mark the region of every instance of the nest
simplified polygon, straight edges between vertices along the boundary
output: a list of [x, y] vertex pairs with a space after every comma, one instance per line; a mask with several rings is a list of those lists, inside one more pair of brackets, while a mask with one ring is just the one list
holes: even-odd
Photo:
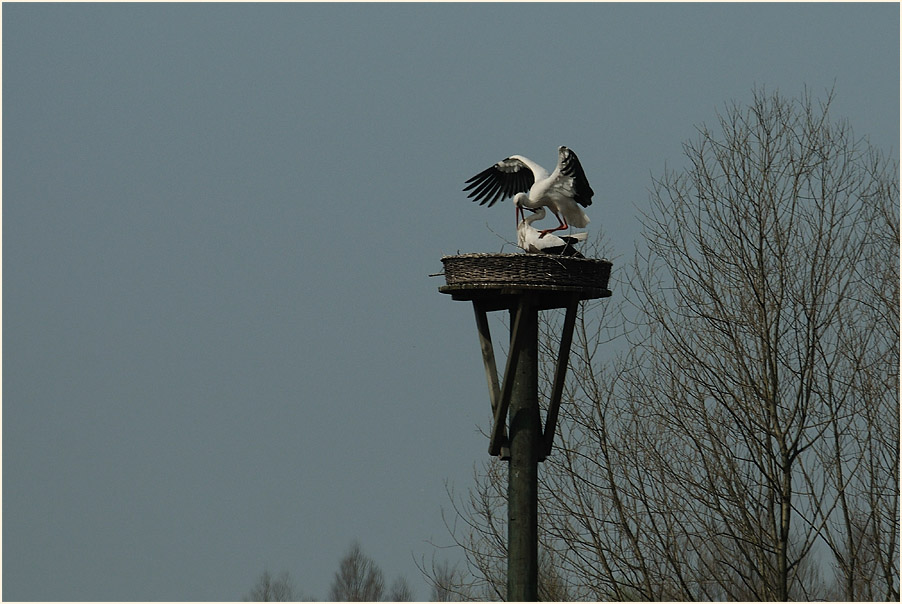
[[605, 260], [579, 258], [542, 254], [495, 254], [475, 253], [442, 257], [447, 286], [489, 285], [510, 286], [539, 286], [572, 287], [590, 289], [606, 289], [612, 264]]

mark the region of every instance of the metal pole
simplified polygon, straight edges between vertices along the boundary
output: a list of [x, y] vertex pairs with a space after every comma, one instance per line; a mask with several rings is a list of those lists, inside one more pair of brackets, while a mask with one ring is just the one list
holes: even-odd
[[[517, 338], [512, 338], [518, 349], [517, 361], [511, 393], [509, 423], [510, 453], [508, 499], [508, 558], [507, 601], [537, 601], [538, 550], [537, 505], [537, 466], [542, 437], [537, 391], [538, 387], [538, 312], [527, 293], [520, 298], [521, 312], [521, 332]], [[512, 308], [511, 315], [512, 330], [516, 311]]]

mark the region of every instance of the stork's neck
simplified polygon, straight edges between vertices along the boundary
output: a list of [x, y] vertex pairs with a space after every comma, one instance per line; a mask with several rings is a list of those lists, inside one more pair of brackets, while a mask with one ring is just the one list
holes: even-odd
[[[527, 193], [521, 193], [516, 194], [514, 197], [514, 203], [522, 208], [537, 210], [543, 212], [542, 218], [544, 216], [544, 211], [543, 204], [537, 203], [531, 199]], [[536, 218], [538, 221], [540, 218]]]
[[546, 214], [544, 208], [540, 208], [529, 216], [525, 217], [523, 221], [526, 225], [530, 225], [534, 222], [544, 219]]

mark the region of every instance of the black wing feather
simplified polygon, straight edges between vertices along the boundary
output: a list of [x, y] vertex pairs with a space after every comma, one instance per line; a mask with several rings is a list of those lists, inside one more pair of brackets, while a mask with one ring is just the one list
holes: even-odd
[[531, 170], [518, 159], [507, 158], [465, 181], [466, 186], [463, 191], [470, 191], [468, 198], [490, 207], [500, 200], [508, 197], [512, 197], [520, 192], [527, 192], [534, 183], [534, 176]]
[[584, 207], [591, 205], [594, 192], [589, 184], [588, 180], [576, 154], [571, 150], [562, 146], [561, 157], [561, 174], [572, 177], [574, 181], [575, 195], [575, 200]]
[[542, 253], [552, 255], [558, 255], [579, 258], [584, 258], [586, 257], [577, 250], [567, 241], [567, 244], [562, 246], [552, 246], [546, 247], [541, 250]]
[[474, 198], [477, 200], [484, 197], [487, 199], [493, 195], [501, 187], [501, 182], [492, 178], [491, 175], [487, 175], [484, 180], [478, 183], [474, 183], [474, 185], [479, 185], [470, 193], [469, 197]]

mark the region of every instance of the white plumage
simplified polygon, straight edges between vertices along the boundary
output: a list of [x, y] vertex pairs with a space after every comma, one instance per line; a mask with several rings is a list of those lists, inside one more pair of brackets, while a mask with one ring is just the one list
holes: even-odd
[[589, 218], [581, 208], [591, 205], [594, 192], [589, 184], [582, 167], [575, 153], [566, 147], [560, 146], [557, 166], [550, 175], [544, 168], [523, 156], [513, 155], [497, 163], [466, 181], [465, 191], [471, 191], [468, 197], [490, 207], [503, 198], [514, 197], [519, 225], [523, 209], [535, 209], [546, 207], [558, 218], [559, 227], [541, 231], [540, 236], [572, 226], [582, 228], [588, 226]]
[[[520, 248], [530, 253], [540, 253], [581, 257], [585, 257], [572, 246], [586, 239], [588, 233], [582, 232], [567, 236], [561, 237], [551, 234], [542, 235], [538, 230], [533, 227], [531, 223], [544, 219], [546, 215], [545, 209], [541, 207], [535, 210], [528, 210], [534, 214], [523, 218], [517, 225], [517, 243]], [[522, 209], [515, 200], [518, 209]]]

